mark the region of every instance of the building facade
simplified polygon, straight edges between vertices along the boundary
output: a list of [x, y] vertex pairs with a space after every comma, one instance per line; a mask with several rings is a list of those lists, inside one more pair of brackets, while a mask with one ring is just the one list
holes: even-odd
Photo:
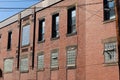
[[4, 21], [0, 22], [0, 79], [3, 80], [119, 80], [118, 56], [117, 51], [116, 29], [114, 1], [112, 0], [44, 0], [40, 2], [21, 12], [12, 16]]

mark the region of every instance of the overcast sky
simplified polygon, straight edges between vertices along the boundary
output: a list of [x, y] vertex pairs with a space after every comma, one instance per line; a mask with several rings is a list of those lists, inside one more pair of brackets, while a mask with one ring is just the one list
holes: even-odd
[[29, 7], [34, 4], [38, 2], [40, 2], [40, 0], [0, 0], [0, 22], [6, 19], [7, 18], [8, 18], [13, 15], [21, 11], [23, 10], [21, 9], [4, 9], [7, 8], [25, 8]]

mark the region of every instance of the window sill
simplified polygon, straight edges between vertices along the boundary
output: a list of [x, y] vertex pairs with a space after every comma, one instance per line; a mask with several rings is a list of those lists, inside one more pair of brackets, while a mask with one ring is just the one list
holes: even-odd
[[77, 34], [77, 32], [73, 32], [75, 33], [68, 33], [67, 32], [66, 37], [73, 36]]
[[60, 68], [57, 66], [52, 66], [51, 69], [51, 71], [58, 70]]
[[9, 72], [4, 72], [4, 74], [8, 74], [14, 72], [12, 71], [7, 71]]
[[108, 62], [103, 64], [105, 65], [103, 66], [107, 66], [105, 67], [110, 66], [117, 66], [118, 64], [118, 62]]
[[111, 19], [103, 21], [104, 24], [108, 23], [113, 22], [117, 19], [115, 18], [113, 19]]
[[25, 71], [20, 71], [20, 73], [28, 73], [30, 71], [28, 70], [23, 70]]
[[46, 41], [44, 40], [40, 40], [42, 41], [38, 41], [38, 43], [44, 43]]
[[56, 40], [60, 38], [60, 36], [56, 37], [50, 39], [52, 40]]
[[77, 67], [74, 65], [67, 65], [67, 69], [75, 69]]
[[42, 71], [46, 70], [44, 69], [46, 68], [41, 68], [37, 70], [37, 72]]
[[7, 49], [7, 51], [11, 51], [13, 49], [9, 48], [11, 49]]
[[30, 42], [29, 44], [23, 45], [22, 44], [21, 48], [30, 46]]

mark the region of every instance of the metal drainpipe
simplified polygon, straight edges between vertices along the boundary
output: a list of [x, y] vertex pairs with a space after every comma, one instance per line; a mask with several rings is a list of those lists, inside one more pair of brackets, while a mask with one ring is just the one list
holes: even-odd
[[33, 20], [34, 24], [34, 28], [33, 37], [33, 46], [32, 59], [32, 69], [34, 69], [34, 60], [35, 48], [35, 40], [36, 36], [35, 38], [36, 26], [36, 14], [35, 10], [36, 8], [34, 6], [33, 10], [34, 8], [34, 14], [33, 12], [34, 20], [33, 18], [34, 22]]
[[19, 38], [18, 45], [18, 49], [17, 62], [17, 69], [19, 69], [19, 65], [20, 55], [20, 51], [21, 41], [20, 43], [21, 39], [21, 12], [19, 15]]

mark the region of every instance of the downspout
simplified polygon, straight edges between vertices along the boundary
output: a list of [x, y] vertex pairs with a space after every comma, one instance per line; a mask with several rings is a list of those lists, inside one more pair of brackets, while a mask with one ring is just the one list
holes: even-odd
[[35, 50], [35, 40], [36, 36], [35, 38], [36, 26], [36, 14], [35, 10], [36, 8], [34, 6], [33, 11], [34, 9], [33, 15], [33, 19], [34, 17], [33, 21], [34, 23], [33, 22], [34, 26], [33, 30], [34, 28], [33, 33], [33, 46], [32, 59], [32, 69], [34, 69], [34, 62]]
[[19, 64], [20, 60], [19, 62], [20, 58], [20, 48], [21, 44], [20, 46], [21, 42], [20, 43], [21, 39], [21, 12], [18, 17], [19, 17], [18, 23], [19, 25], [18, 24], [19, 30], [19, 38], [18, 45], [18, 49], [17, 62], [17, 68], [19, 71]]

